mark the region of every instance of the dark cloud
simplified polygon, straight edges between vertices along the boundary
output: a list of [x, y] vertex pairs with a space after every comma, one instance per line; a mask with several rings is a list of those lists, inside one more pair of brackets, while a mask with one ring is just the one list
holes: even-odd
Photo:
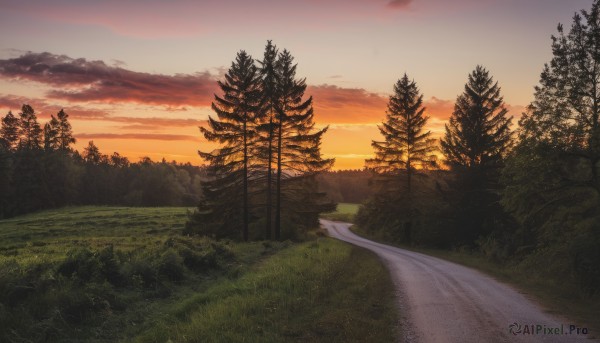
[[105, 133], [84, 133], [80, 134], [76, 134], [75, 137], [80, 140], [109, 139], [124, 139], [147, 140], [177, 141], [193, 141], [197, 142], [201, 139], [197, 136], [186, 135], [164, 134], [155, 134], [125, 133], [121, 134]]
[[[72, 120], [88, 120], [111, 122], [126, 124], [124, 127], [137, 127], [139, 129], [152, 130], [156, 130], [167, 127], [197, 127], [205, 125], [207, 121], [189, 118], [140, 117], [112, 116], [109, 112], [97, 109], [75, 106], [63, 107], [51, 104], [42, 99], [31, 99], [19, 96], [11, 95], [0, 95], [0, 111], [11, 111], [15, 114], [18, 114], [23, 104], [28, 104], [32, 106], [36, 112], [38, 117], [42, 119], [47, 119], [52, 115], [63, 109], [67, 112]], [[3, 116], [3, 112], [0, 112], [0, 116]]]
[[391, 8], [399, 9], [403, 9], [408, 7], [412, 2], [412, 0], [392, 0], [388, 2], [387, 6]]
[[72, 119], [89, 120], [96, 120], [108, 118], [109, 113], [103, 110], [79, 106], [70, 106], [67, 108], [51, 104], [42, 99], [32, 99], [20, 96], [12, 95], [0, 95], [0, 111], [12, 111], [14, 115], [20, 111], [23, 104], [28, 104], [32, 106], [36, 112], [38, 117], [43, 118], [48, 118], [53, 114], [57, 114], [62, 108], [66, 111]]
[[90, 61], [82, 58], [74, 59], [64, 55], [57, 55], [46, 52], [42, 53], [29, 52], [16, 58], [0, 60], [0, 77], [14, 80], [33, 81], [53, 86], [52, 90], [48, 91], [47, 96], [51, 98], [79, 102], [95, 101], [116, 102], [128, 102], [174, 106], [190, 105], [195, 106], [208, 106], [212, 100], [216, 87], [215, 77], [208, 72], [192, 74], [183, 74], [169, 75], [135, 72], [116, 65], [111, 66], [102, 61]]

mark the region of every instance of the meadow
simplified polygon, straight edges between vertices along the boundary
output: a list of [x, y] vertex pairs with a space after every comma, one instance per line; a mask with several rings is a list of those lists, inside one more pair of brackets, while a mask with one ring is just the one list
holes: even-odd
[[202, 341], [245, 342], [318, 341], [361, 342], [375, 336], [379, 341], [393, 341], [398, 333], [396, 310], [393, 306], [393, 286], [385, 269], [377, 258], [368, 252], [325, 237], [315, 232], [305, 242], [260, 242], [242, 243], [225, 240], [218, 241], [198, 236], [187, 236], [182, 233], [188, 208], [73, 207], [36, 213], [0, 221], [0, 342], [60, 342], [83, 341], [108, 342], [198, 342]]
[[337, 208], [335, 212], [321, 214], [321, 218], [330, 220], [346, 222], [350, 222], [350, 223], [354, 222], [354, 217], [358, 211], [360, 204], [350, 203], [338, 203]]

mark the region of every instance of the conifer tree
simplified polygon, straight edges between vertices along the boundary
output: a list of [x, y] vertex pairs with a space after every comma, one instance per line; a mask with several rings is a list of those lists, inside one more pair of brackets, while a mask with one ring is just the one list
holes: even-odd
[[378, 198], [386, 202], [394, 202], [401, 198], [405, 199], [401, 206], [407, 207], [403, 212], [407, 214], [404, 224], [403, 240], [411, 244], [414, 212], [413, 191], [413, 176], [417, 169], [425, 169], [436, 166], [435, 149], [434, 140], [430, 138], [430, 131], [425, 131], [425, 125], [429, 118], [424, 115], [423, 98], [415, 82], [410, 80], [406, 74], [394, 84], [394, 93], [389, 99], [386, 120], [379, 128], [384, 140], [371, 142], [375, 153], [375, 157], [366, 161], [366, 166], [378, 174], [377, 180], [385, 184], [380, 191]]
[[508, 152], [511, 144], [511, 133], [510, 126], [512, 117], [507, 119], [507, 111], [500, 93], [500, 88], [483, 66], [477, 66], [475, 70], [470, 74], [463, 94], [458, 97], [444, 137], [440, 142], [442, 151], [448, 164], [453, 168], [486, 169], [498, 167]]
[[280, 64], [278, 60], [278, 50], [271, 40], [268, 40], [265, 49], [263, 60], [258, 62], [260, 66], [259, 70], [261, 77], [261, 108], [259, 113], [257, 131], [260, 135], [261, 144], [257, 146], [257, 155], [264, 166], [265, 180], [266, 184], [265, 221], [265, 239], [271, 239], [273, 229], [272, 226], [272, 207], [273, 166], [275, 131], [275, 123], [276, 110], [279, 100], [278, 89]]
[[19, 119], [13, 115], [11, 111], [9, 111], [6, 116], [2, 118], [0, 129], [0, 141], [2, 141], [8, 151], [13, 151], [17, 148], [19, 140]]
[[[293, 63], [293, 56], [285, 49], [279, 56], [279, 63], [277, 83], [277, 89], [278, 101], [274, 103], [276, 111], [275, 115], [276, 165], [276, 196], [275, 219], [275, 238], [280, 240], [281, 232], [282, 199], [285, 195], [282, 191], [282, 183], [284, 179], [308, 176], [330, 168], [334, 164], [334, 159], [323, 159], [320, 152], [320, 146], [323, 134], [327, 131], [327, 127], [316, 131], [314, 129], [312, 97], [303, 100], [306, 84], [305, 79], [296, 79], [296, 71], [297, 65]], [[297, 197], [289, 193], [290, 200]]]
[[86, 163], [94, 165], [98, 165], [107, 162], [108, 159], [106, 155], [101, 154], [99, 148], [95, 145], [93, 141], [89, 141], [88, 145], [84, 150], [83, 154], [83, 158]]
[[[205, 198], [196, 214], [197, 224], [213, 225], [210, 230], [215, 234], [222, 236], [241, 231], [243, 238], [246, 242], [249, 238], [248, 226], [249, 222], [249, 180], [254, 172], [251, 168], [251, 155], [256, 137], [255, 128], [255, 118], [260, 102], [260, 76], [252, 58], [244, 51], [240, 51], [225, 77], [225, 82], [218, 82], [223, 94], [222, 98], [216, 95], [212, 107], [217, 115], [217, 119], [209, 117], [209, 128], [200, 127], [201, 131], [207, 140], [219, 143], [222, 147], [210, 152], [199, 152], [200, 156], [209, 162], [210, 174], [214, 179], [206, 183], [203, 189]], [[240, 187], [243, 192], [241, 202], [239, 195]]]
[[422, 169], [435, 166], [436, 164], [434, 140], [430, 138], [430, 131], [425, 132], [424, 127], [430, 117], [424, 116], [423, 97], [414, 81], [410, 81], [406, 73], [394, 86], [394, 94], [390, 97], [385, 121], [379, 128], [384, 140], [371, 142], [375, 152], [375, 158], [367, 160], [367, 166], [380, 174], [398, 174], [402, 172], [406, 174], [406, 191], [410, 193], [412, 186], [412, 176], [416, 169]]
[[485, 236], [494, 231], [497, 224], [506, 221], [503, 210], [499, 205], [500, 194], [499, 173], [512, 144], [512, 134], [510, 127], [512, 117], [508, 118], [507, 111], [500, 93], [500, 88], [484, 67], [478, 66], [469, 76], [463, 93], [457, 99], [453, 113], [446, 127], [445, 137], [441, 139], [441, 149], [455, 177], [453, 185], [455, 226], [454, 231], [455, 244], [473, 244], [478, 237]]
[[34, 110], [31, 106], [24, 104], [21, 111], [19, 121], [19, 136], [20, 134], [19, 148], [30, 150], [39, 149], [42, 147], [42, 129], [37, 121], [37, 117]]
[[73, 135], [72, 127], [68, 119], [69, 115], [62, 108], [57, 114], [56, 121], [57, 119], [58, 124], [56, 129], [57, 133], [57, 149], [67, 151], [71, 149], [71, 144], [75, 144], [76, 140]]
[[48, 151], [52, 151], [57, 149], [58, 141], [58, 120], [52, 115], [50, 121], [44, 125], [43, 133], [44, 137], [44, 150]]

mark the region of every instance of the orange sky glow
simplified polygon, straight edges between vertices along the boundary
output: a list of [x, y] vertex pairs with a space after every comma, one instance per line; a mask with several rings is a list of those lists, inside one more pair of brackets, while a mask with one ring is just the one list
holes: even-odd
[[216, 86], [238, 51], [244, 49], [260, 60], [267, 39], [271, 39], [281, 49], [289, 49], [298, 64], [298, 77], [306, 77], [308, 87], [305, 95], [314, 97], [315, 121], [318, 127], [330, 126], [321, 146], [324, 157], [336, 157], [335, 169], [355, 169], [364, 167], [364, 160], [372, 155], [371, 141], [380, 137], [376, 126], [384, 120], [387, 101], [394, 84], [405, 72], [416, 81], [423, 94], [429, 120], [427, 129], [439, 138], [452, 111], [455, 97], [462, 92], [468, 74], [478, 64], [484, 65], [499, 83], [514, 124], [530, 100], [544, 63], [550, 59], [550, 37], [559, 22], [568, 23], [574, 12], [588, 6], [588, 0], [532, 0], [528, 1], [460, 0], [450, 2], [439, 0], [343, 0], [282, 2], [229, 0], [220, 2], [181, 0], [171, 2], [134, 0], [126, 2], [111, 0], [96, 3], [71, 0], [17, 2], [0, 0], [0, 29], [3, 35], [0, 50], [0, 115], [19, 112], [22, 104], [32, 104], [42, 123], [62, 108], [69, 114], [80, 152], [92, 139], [105, 155], [116, 151], [134, 161], [144, 157], [202, 164], [197, 151], [215, 148], [201, 137], [198, 127], [206, 123], [214, 94], [219, 92]]

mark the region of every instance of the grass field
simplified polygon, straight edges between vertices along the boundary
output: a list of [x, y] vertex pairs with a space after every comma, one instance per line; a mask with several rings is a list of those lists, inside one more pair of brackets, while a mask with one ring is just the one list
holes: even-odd
[[354, 217], [358, 211], [360, 204], [346, 203], [339, 203], [335, 212], [323, 214], [322, 213], [321, 218], [338, 221], [349, 222], [354, 222]]
[[330, 341], [360, 342], [376, 336], [379, 341], [394, 341], [396, 313], [392, 306], [393, 288], [386, 271], [377, 258], [364, 251], [324, 237], [303, 243], [281, 242], [238, 243], [183, 236], [182, 231], [187, 215], [187, 208], [76, 207], [38, 213], [0, 221], [0, 342], [61, 342], [84, 341], [109, 342], [150, 342], [225, 341], [229, 342]]

